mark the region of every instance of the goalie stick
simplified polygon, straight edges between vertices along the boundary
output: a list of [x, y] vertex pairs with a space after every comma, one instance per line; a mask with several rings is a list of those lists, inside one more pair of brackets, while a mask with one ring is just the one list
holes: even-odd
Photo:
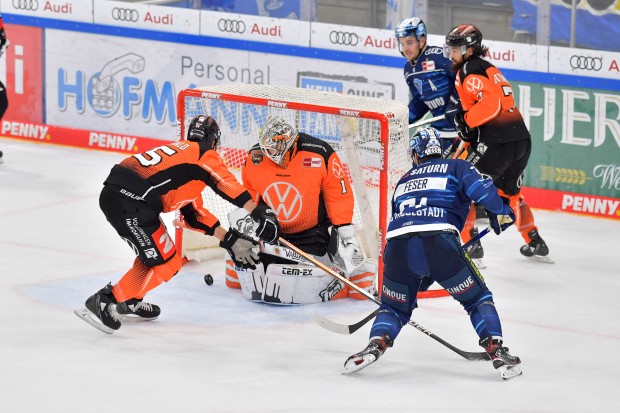
[[[319, 314], [316, 314], [314, 318], [315, 322], [327, 330], [340, 334], [349, 335], [354, 333], [371, 320], [378, 314], [379, 310], [378, 308], [363, 319], [355, 323], [347, 325], [334, 322], [326, 318]], [[487, 227], [469, 241], [463, 245], [463, 249], [467, 252], [473, 245], [476, 242], [491, 231], [491, 227]]]
[[[330, 268], [313, 257], [286, 240], [280, 237], [279, 241], [311, 262], [318, 267], [357, 291], [376, 304], [381, 306], [381, 301], [343, 276], [334, 271]], [[452, 345], [419, 324], [412, 320], [407, 323], [466, 359], [474, 361], [489, 360], [489, 357], [486, 352], [470, 352], [464, 351]]]

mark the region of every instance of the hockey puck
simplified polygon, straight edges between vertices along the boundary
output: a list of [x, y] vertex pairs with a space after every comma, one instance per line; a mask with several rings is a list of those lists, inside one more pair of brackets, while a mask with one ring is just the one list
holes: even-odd
[[212, 274], [207, 274], [204, 276], [204, 280], [207, 285], [212, 285], [214, 281], [212, 276], [210, 275]]

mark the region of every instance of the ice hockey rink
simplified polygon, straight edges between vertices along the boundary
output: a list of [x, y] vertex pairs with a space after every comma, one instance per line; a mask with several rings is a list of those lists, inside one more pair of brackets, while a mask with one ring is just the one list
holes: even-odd
[[[116, 282], [132, 263], [133, 253], [107, 223], [97, 204], [104, 177], [124, 155], [1, 139], [4, 162], [0, 167], [0, 412], [146, 412], [507, 412], [573, 413], [619, 411], [620, 359], [620, 221], [535, 210], [536, 220], [556, 262], [552, 265], [528, 261], [517, 252], [522, 240], [514, 228], [500, 237], [491, 234], [483, 239], [488, 268], [482, 270], [502, 319], [506, 345], [522, 359], [523, 376], [504, 382], [488, 362], [469, 362], [415, 329], [406, 325], [392, 348], [378, 362], [353, 376], [340, 375], [345, 358], [366, 346], [370, 324], [348, 337], [326, 331], [312, 321], [316, 313], [344, 324], [358, 321], [375, 308], [375, 303], [344, 300], [317, 305], [280, 307], [247, 302], [239, 291], [225, 288], [222, 259], [186, 265], [176, 277], [147, 295], [147, 300], [161, 306], [163, 312], [157, 321], [126, 323], [113, 335], [104, 334], [75, 317], [72, 310], [83, 307], [84, 299], [111, 281]], [[421, 300], [413, 319], [453, 345], [468, 351], [478, 351], [477, 338], [463, 309], [450, 298]], [[202, 278], [207, 273], [214, 275], [215, 283], [207, 287]]]

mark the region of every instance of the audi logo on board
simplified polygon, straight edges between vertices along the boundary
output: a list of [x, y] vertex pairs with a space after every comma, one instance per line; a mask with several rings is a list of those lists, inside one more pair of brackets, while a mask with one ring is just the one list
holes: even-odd
[[223, 32], [238, 33], [240, 34], [245, 32], [246, 26], [243, 21], [226, 19], [220, 19], [218, 22], [218, 29]]
[[39, 4], [37, 0], [13, 0], [12, 3], [14, 8], [16, 9], [34, 11], [38, 10]]
[[116, 7], [112, 9], [112, 18], [118, 21], [133, 22], [137, 22], [139, 18], [139, 14], [137, 10], [133, 9]]
[[351, 46], [356, 46], [359, 42], [359, 38], [356, 33], [336, 31], [331, 31], [329, 35], [329, 39], [332, 44], [335, 44]]
[[597, 57], [583, 56], [573, 55], [570, 59], [570, 64], [573, 69], [579, 69], [595, 71], [599, 71], [602, 69], [603, 61], [601, 57]]

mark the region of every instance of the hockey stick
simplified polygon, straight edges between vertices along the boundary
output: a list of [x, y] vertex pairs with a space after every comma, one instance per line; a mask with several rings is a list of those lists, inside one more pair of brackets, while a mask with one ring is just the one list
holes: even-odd
[[[381, 306], [381, 301], [365, 290], [359, 287], [345, 277], [336, 272], [310, 255], [304, 252], [296, 246], [280, 237], [279, 241], [311, 262], [318, 267], [357, 291], [376, 304]], [[486, 352], [468, 352], [461, 350], [447, 342], [419, 324], [412, 320], [409, 320], [408, 324], [450, 349], [464, 358], [468, 360], [478, 361], [479, 360], [488, 360], [489, 358]]]
[[[380, 309], [377, 309], [363, 319], [355, 323], [348, 325], [337, 323], [324, 317], [319, 314], [315, 314], [315, 321], [324, 328], [335, 333], [347, 335], [352, 334], [358, 330], [377, 315]], [[463, 245], [463, 249], [467, 252], [472, 246], [477, 241], [490, 232], [491, 228], [487, 227], [469, 241]]]
[[490, 226], [485, 228], [485, 229], [481, 231], [469, 241], [462, 246], [465, 251], [468, 252], [469, 250], [473, 245], [475, 243], [490, 232], [492, 228]]
[[423, 119], [414, 123], [409, 125], [408, 128], [411, 129], [416, 128], [420, 126], [442, 120], [445, 118], [445, 115], [439, 115], [439, 116]]
[[352, 334], [358, 330], [367, 323], [376, 317], [380, 310], [380, 308], [377, 308], [371, 313], [363, 319], [355, 323], [349, 325], [341, 324], [337, 323], [326, 318], [319, 314], [315, 314], [314, 320], [318, 324], [325, 329], [335, 333], [346, 335]]

